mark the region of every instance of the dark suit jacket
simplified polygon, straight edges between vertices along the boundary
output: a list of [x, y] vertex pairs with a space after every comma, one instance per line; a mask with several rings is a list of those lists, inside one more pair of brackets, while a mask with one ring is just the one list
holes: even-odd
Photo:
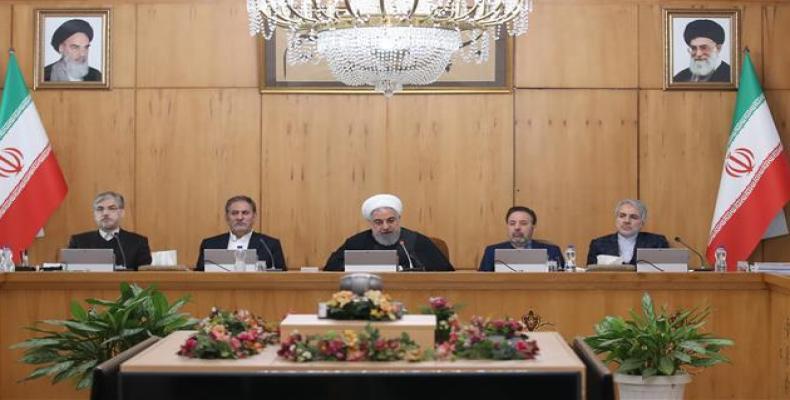
[[[484, 254], [480, 262], [479, 271], [494, 271], [494, 261], [495, 249], [514, 249], [510, 241], [490, 245], [485, 248]], [[564, 267], [564, 258], [561, 251], [558, 246], [538, 240], [531, 240], [529, 248], [532, 249], [547, 249], [548, 259], [551, 260], [557, 261], [558, 265]]]
[[375, 241], [370, 229], [364, 231], [354, 235], [346, 240], [341, 247], [331, 254], [324, 267], [324, 271], [345, 271], [345, 250], [396, 250], [399, 258], [399, 265], [406, 267], [410, 265], [417, 271], [454, 271], [454, 268], [450, 262], [429, 238], [422, 234], [402, 227], [400, 239], [408, 251], [408, 256], [399, 243], [389, 246], [384, 246]]
[[[604, 236], [595, 239], [591, 241], [587, 258], [587, 265], [592, 265], [597, 264], [597, 255], [601, 254], [605, 255], [620, 256], [617, 233], [608, 235]], [[627, 264], [636, 264], [636, 249], [641, 248], [668, 248], [669, 245], [665, 236], [646, 232], [640, 232], [638, 234], [632, 258]]]
[[[257, 232], [253, 232], [248, 247], [250, 249], [255, 249], [259, 260], [266, 261], [267, 266], [279, 269], [286, 270], [287, 268], [280, 242], [278, 239]], [[204, 249], [227, 249], [230, 237], [230, 233], [225, 233], [205, 239], [201, 242], [198, 259], [196, 263], [195, 271], [204, 271]], [[265, 247], [268, 246], [268, 251]]]
[[[730, 66], [726, 62], [722, 62], [720, 65], [714, 72], [711, 78], [706, 82], [730, 82], [731, 78]], [[690, 82], [692, 75], [690, 69], [686, 68], [678, 73], [673, 78], [673, 82]]]
[[[125, 267], [128, 269], [137, 270], [140, 265], [150, 265], [152, 260], [148, 240], [145, 236], [121, 229], [119, 232], [118, 237], [108, 241], [101, 237], [98, 230], [90, 231], [74, 235], [70, 239], [68, 248], [75, 249], [101, 249], [106, 248], [113, 249], [116, 261], [116, 265], [120, 265], [125, 255]], [[123, 248], [123, 255], [118, 244], [119, 238]]]

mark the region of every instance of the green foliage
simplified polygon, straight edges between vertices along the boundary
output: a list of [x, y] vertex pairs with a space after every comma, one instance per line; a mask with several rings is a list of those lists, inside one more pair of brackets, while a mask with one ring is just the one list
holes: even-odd
[[618, 372], [631, 375], [641, 375], [646, 378], [657, 375], [667, 376], [683, 373], [691, 373], [702, 368], [729, 361], [720, 351], [724, 346], [732, 346], [734, 342], [728, 339], [714, 337], [709, 333], [699, 332], [710, 312], [710, 306], [703, 309], [679, 310], [670, 314], [663, 305], [656, 314], [650, 295], [645, 293], [641, 302], [642, 314], [638, 315], [631, 309], [631, 320], [625, 320], [621, 317], [607, 316], [595, 326], [596, 335], [588, 337], [586, 341], [596, 353], [608, 353], [604, 362], [614, 362], [619, 365]]
[[[94, 367], [151, 336], [165, 336], [174, 331], [192, 328], [198, 322], [187, 314], [178, 311], [189, 300], [187, 295], [170, 304], [165, 296], [153, 286], [143, 289], [134, 284], [120, 283], [121, 296], [117, 300], [86, 299], [90, 306], [86, 311], [76, 300], [71, 303], [71, 319], [37, 321], [36, 326], [26, 329], [43, 335], [16, 344], [11, 347], [25, 350], [21, 362], [38, 366], [24, 381], [49, 376], [54, 384], [68, 378], [74, 380], [77, 389], [90, 388], [92, 381], [92, 371]], [[52, 329], [42, 329], [37, 326], [41, 323], [52, 326]]]

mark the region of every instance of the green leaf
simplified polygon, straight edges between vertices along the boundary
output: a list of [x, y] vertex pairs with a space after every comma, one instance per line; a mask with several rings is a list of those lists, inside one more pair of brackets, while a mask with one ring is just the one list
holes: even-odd
[[87, 313], [80, 305], [77, 301], [72, 301], [70, 305], [71, 310], [71, 314], [73, 318], [79, 321], [83, 321], [87, 319]]
[[668, 357], [659, 357], [658, 369], [662, 375], [673, 375], [675, 372], [675, 367], [673, 361]]

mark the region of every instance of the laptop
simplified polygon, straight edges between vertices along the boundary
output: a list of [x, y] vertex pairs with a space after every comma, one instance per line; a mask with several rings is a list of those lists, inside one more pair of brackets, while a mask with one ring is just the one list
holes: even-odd
[[344, 250], [345, 264], [345, 272], [397, 272], [397, 268], [399, 260], [397, 250]]
[[256, 249], [244, 249], [245, 271], [235, 271], [235, 249], [204, 249], [204, 272], [252, 272], [256, 270], [255, 266], [258, 260], [257, 251]]
[[548, 272], [548, 258], [547, 249], [495, 249], [494, 254], [494, 272]]
[[637, 272], [688, 272], [688, 267], [689, 251], [685, 249], [666, 248], [662, 249], [642, 248], [636, 248]]
[[59, 258], [60, 262], [64, 265], [64, 269], [68, 271], [112, 272], [114, 271], [115, 257], [113, 249], [74, 249], [64, 248], [60, 249]]

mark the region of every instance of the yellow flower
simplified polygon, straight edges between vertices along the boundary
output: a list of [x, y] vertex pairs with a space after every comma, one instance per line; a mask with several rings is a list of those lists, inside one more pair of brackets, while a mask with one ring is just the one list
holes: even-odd
[[351, 347], [356, 347], [358, 343], [358, 336], [356, 332], [352, 330], [347, 330], [343, 331], [343, 339], [344, 343]]
[[341, 308], [352, 301], [354, 296], [353, 292], [349, 291], [340, 291], [333, 294], [331, 301], [327, 302], [328, 306], [333, 307], [337, 307]]
[[374, 305], [379, 305], [380, 302], [383, 296], [382, 295], [381, 291], [377, 290], [370, 290], [365, 292], [364, 296], [368, 298]]

